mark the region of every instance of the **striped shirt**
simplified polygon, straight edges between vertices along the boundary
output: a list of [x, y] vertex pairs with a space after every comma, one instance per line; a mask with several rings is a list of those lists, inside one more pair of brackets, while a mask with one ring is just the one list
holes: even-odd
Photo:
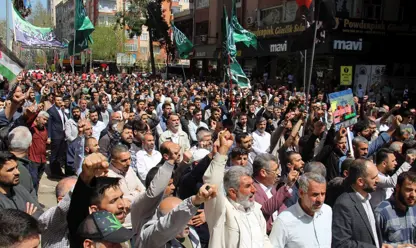
[[375, 210], [375, 214], [377, 222], [380, 227], [382, 235], [383, 243], [395, 245], [402, 244], [416, 244], [416, 206], [410, 207], [405, 212], [400, 209], [396, 207], [394, 195], [388, 199], [380, 203], [380, 204]]

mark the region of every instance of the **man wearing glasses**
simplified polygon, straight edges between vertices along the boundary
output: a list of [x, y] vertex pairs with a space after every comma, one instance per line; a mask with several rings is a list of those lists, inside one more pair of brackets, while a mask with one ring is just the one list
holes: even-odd
[[277, 157], [267, 153], [257, 155], [253, 163], [253, 169], [254, 187], [256, 188], [255, 201], [262, 205], [262, 211], [267, 221], [267, 233], [269, 234], [271, 230], [273, 221], [277, 218], [278, 212], [284, 201], [292, 195], [292, 187], [299, 176], [299, 172], [293, 169], [288, 175], [288, 179], [286, 185], [277, 190], [276, 186], [280, 176], [280, 166]]

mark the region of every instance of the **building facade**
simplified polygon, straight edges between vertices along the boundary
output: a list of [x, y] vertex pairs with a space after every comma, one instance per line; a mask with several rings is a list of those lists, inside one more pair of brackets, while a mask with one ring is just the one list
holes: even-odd
[[64, 0], [57, 4], [55, 8], [56, 18], [56, 25], [55, 32], [58, 39], [59, 40], [64, 42], [69, 43], [69, 41], [73, 40], [74, 30], [74, 1], [72, 0]]

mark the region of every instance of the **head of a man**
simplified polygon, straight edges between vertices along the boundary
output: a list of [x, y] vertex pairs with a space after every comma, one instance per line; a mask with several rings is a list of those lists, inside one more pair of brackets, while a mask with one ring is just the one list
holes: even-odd
[[80, 101], [79, 99], [79, 105], [82, 112], [84, 112], [87, 108], [87, 101], [85, 99], [81, 99]]
[[217, 121], [221, 121], [221, 109], [217, 107], [216, 108], [212, 108], [211, 112], [211, 116]]
[[165, 102], [162, 106], [163, 115], [166, 117], [170, 114], [172, 113], [172, 106], [170, 102]]
[[3, 188], [7, 188], [9, 189], [14, 186], [18, 185], [20, 181], [19, 179], [20, 173], [18, 169], [17, 159], [15, 155], [7, 151], [0, 151], [0, 187]]
[[355, 124], [353, 129], [357, 136], [361, 136], [368, 140], [369, 142], [371, 139], [372, 133], [370, 127], [370, 122], [367, 120], [361, 120]]
[[89, 112], [89, 118], [91, 122], [93, 125], [97, 124], [97, 123], [99, 119], [98, 109], [97, 109], [94, 107], [92, 107]]
[[326, 182], [325, 178], [321, 175], [310, 172], [302, 174], [298, 180], [299, 186], [299, 192], [300, 204], [302, 208], [308, 215], [313, 216], [315, 212], [319, 211], [324, 203], [326, 192]]
[[132, 124], [133, 130], [133, 135], [135, 140], [141, 142], [143, 139], [145, 134], [150, 133], [151, 133], [151, 131], [148, 125], [144, 121], [140, 120], [134, 120]]
[[73, 176], [69, 177], [67, 177], [59, 181], [55, 188], [55, 195], [58, 203], [64, 198], [67, 193], [73, 189], [76, 183], [77, 179], [77, 177]]
[[180, 152], [181, 148], [178, 144], [175, 143], [170, 141], [165, 141], [167, 142], [162, 143], [160, 147], [160, 152], [162, 156], [163, 160], [167, 161], [168, 160], [174, 160], [176, 163], [180, 161], [181, 156]]
[[247, 125], [247, 121], [248, 121], [247, 115], [246, 113], [242, 113], [239, 118], [239, 122], [243, 127]]
[[55, 95], [54, 99], [55, 103], [55, 105], [59, 108], [65, 107], [64, 106], [64, 104], [62, 96], [58, 95]]
[[85, 150], [86, 154], [90, 154], [98, 152], [99, 148], [99, 145], [97, 140], [93, 137], [87, 137], [85, 141]]
[[36, 126], [39, 130], [43, 130], [45, 127], [47, 123], [49, 118], [49, 114], [45, 111], [40, 111], [42, 112], [39, 112], [37, 117], [36, 120]]
[[379, 181], [377, 168], [372, 161], [365, 159], [359, 158], [354, 161], [351, 165], [348, 172], [348, 176], [346, 179], [348, 184], [352, 186], [355, 190], [364, 196], [375, 191], [376, 190], [378, 181]]
[[132, 144], [133, 142], [133, 129], [131, 125], [129, 124], [125, 124], [121, 133], [121, 141], [126, 144]]
[[393, 151], [386, 148], [382, 148], [377, 152], [376, 157], [376, 165], [378, 169], [381, 173], [386, 174], [394, 171], [397, 165], [396, 157], [395, 156]]
[[320, 162], [316, 161], [312, 161], [307, 163], [306, 163], [304, 167], [304, 173], [311, 173], [318, 174], [326, 178], [327, 173], [325, 165]]
[[176, 133], [180, 128], [180, 119], [178, 115], [176, 114], [171, 114], [168, 118], [167, 123], [167, 127], [168, 125], [169, 130]]
[[94, 191], [90, 200], [90, 208], [92, 212], [96, 212], [102, 210], [104, 210], [114, 214], [117, 219], [122, 223], [124, 223], [126, 215], [124, 202], [123, 197], [123, 193], [119, 186], [119, 178], [105, 177], [96, 177], [96, 185]]
[[249, 152], [252, 148], [253, 142], [253, 138], [247, 133], [236, 134], [236, 143], [237, 147], [243, 148]]
[[228, 197], [233, 201], [241, 205], [246, 209], [251, 208], [254, 204], [254, 196], [256, 189], [253, 184], [253, 180], [250, 172], [246, 167], [238, 166], [233, 166], [225, 173], [224, 178], [224, 187], [226, 191]]
[[253, 176], [258, 182], [262, 183], [265, 187], [270, 187], [276, 184], [279, 178], [280, 174], [280, 166], [277, 157], [267, 153], [265, 153], [256, 156], [253, 162]]
[[195, 110], [194, 108], [193, 114], [193, 118], [195, 122], [200, 123], [198, 122], [202, 121], [202, 111], [200, 109], [196, 108]]
[[352, 141], [353, 149], [355, 158], [364, 158], [366, 157], [368, 153], [368, 149], [369, 143], [367, 139], [362, 136], [356, 136]]
[[79, 120], [81, 116], [81, 112], [80, 107], [76, 106], [74, 108], [73, 106], [72, 113], [72, 120], [73, 118], [76, 122], [77, 121]]
[[197, 132], [198, 148], [202, 148], [206, 149], [210, 151], [212, 150], [212, 133], [208, 130], [204, 128], [201, 128], [197, 130]]
[[302, 156], [297, 152], [291, 151], [286, 154], [287, 159], [287, 163], [288, 171], [293, 170], [291, 169], [298, 171], [300, 174], [303, 173], [304, 169], [304, 161], [302, 160]]
[[40, 246], [40, 240], [41, 228], [36, 219], [30, 215], [22, 211], [14, 209], [2, 209], [0, 212], [0, 226], [3, 228], [0, 228], [0, 243], [1, 247], [16, 248], [24, 247], [27, 248], [35, 248]]
[[[173, 196], [165, 198], [161, 203], [160, 203], [158, 211], [158, 215], [160, 215], [160, 217], [167, 215], [168, 213], [176, 207], [181, 204], [182, 200], [176, 197], [171, 197]], [[189, 231], [191, 224], [192, 226], [192, 221], [190, 220], [187, 225], [185, 225], [181, 231], [176, 236], [177, 239], [185, 238], [189, 235], [190, 229]]]
[[143, 142], [143, 149], [147, 152], [152, 152], [155, 148], [155, 141], [154, 136], [150, 133], [148, 133], [144, 135]]
[[396, 187], [395, 194], [396, 201], [407, 209], [407, 208], [415, 206], [416, 202], [416, 172], [410, 171], [406, 172], [404, 172], [400, 174], [398, 178]]
[[16, 153], [25, 153], [28, 151], [29, 147], [32, 143], [32, 135], [29, 129], [25, 126], [19, 126], [10, 131], [8, 135], [9, 145], [9, 150], [17, 156], [20, 156]]
[[260, 133], [264, 133], [266, 129], [267, 124], [267, 120], [263, 117], [259, 118], [256, 122], [256, 127], [257, 129]]
[[111, 165], [115, 167], [115, 168], [123, 173], [127, 173], [131, 163], [131, 154], [127, 146], [120, 144], [118, 144], [112, 148], [111, 155]]
[[343, 136], [345, 137], [338, 137], [340, 138], [336, 137], [334, 138], [335, 142], [335, 148], [342, 152], [344, 154], [348, 153], [347, 152], [347, 137]]
[[240, 148], [237, 147], [233, 148], [230, 154], [231, 158], [231, 166], [241, 166], [245, 167], [247, 165], [248, 161], [248, 154], [247, 150]]

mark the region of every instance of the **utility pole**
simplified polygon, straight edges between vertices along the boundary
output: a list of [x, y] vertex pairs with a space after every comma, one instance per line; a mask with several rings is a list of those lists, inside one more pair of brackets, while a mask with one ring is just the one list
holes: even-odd
[[12, 20], [11, 9], [11, 0], [6, 0], [6, 47], [12, 51], [13, 48], [12, 43], [12, 36], [10, 28], [14, 25], [11, 25], [10, 20], [11, 18]]

